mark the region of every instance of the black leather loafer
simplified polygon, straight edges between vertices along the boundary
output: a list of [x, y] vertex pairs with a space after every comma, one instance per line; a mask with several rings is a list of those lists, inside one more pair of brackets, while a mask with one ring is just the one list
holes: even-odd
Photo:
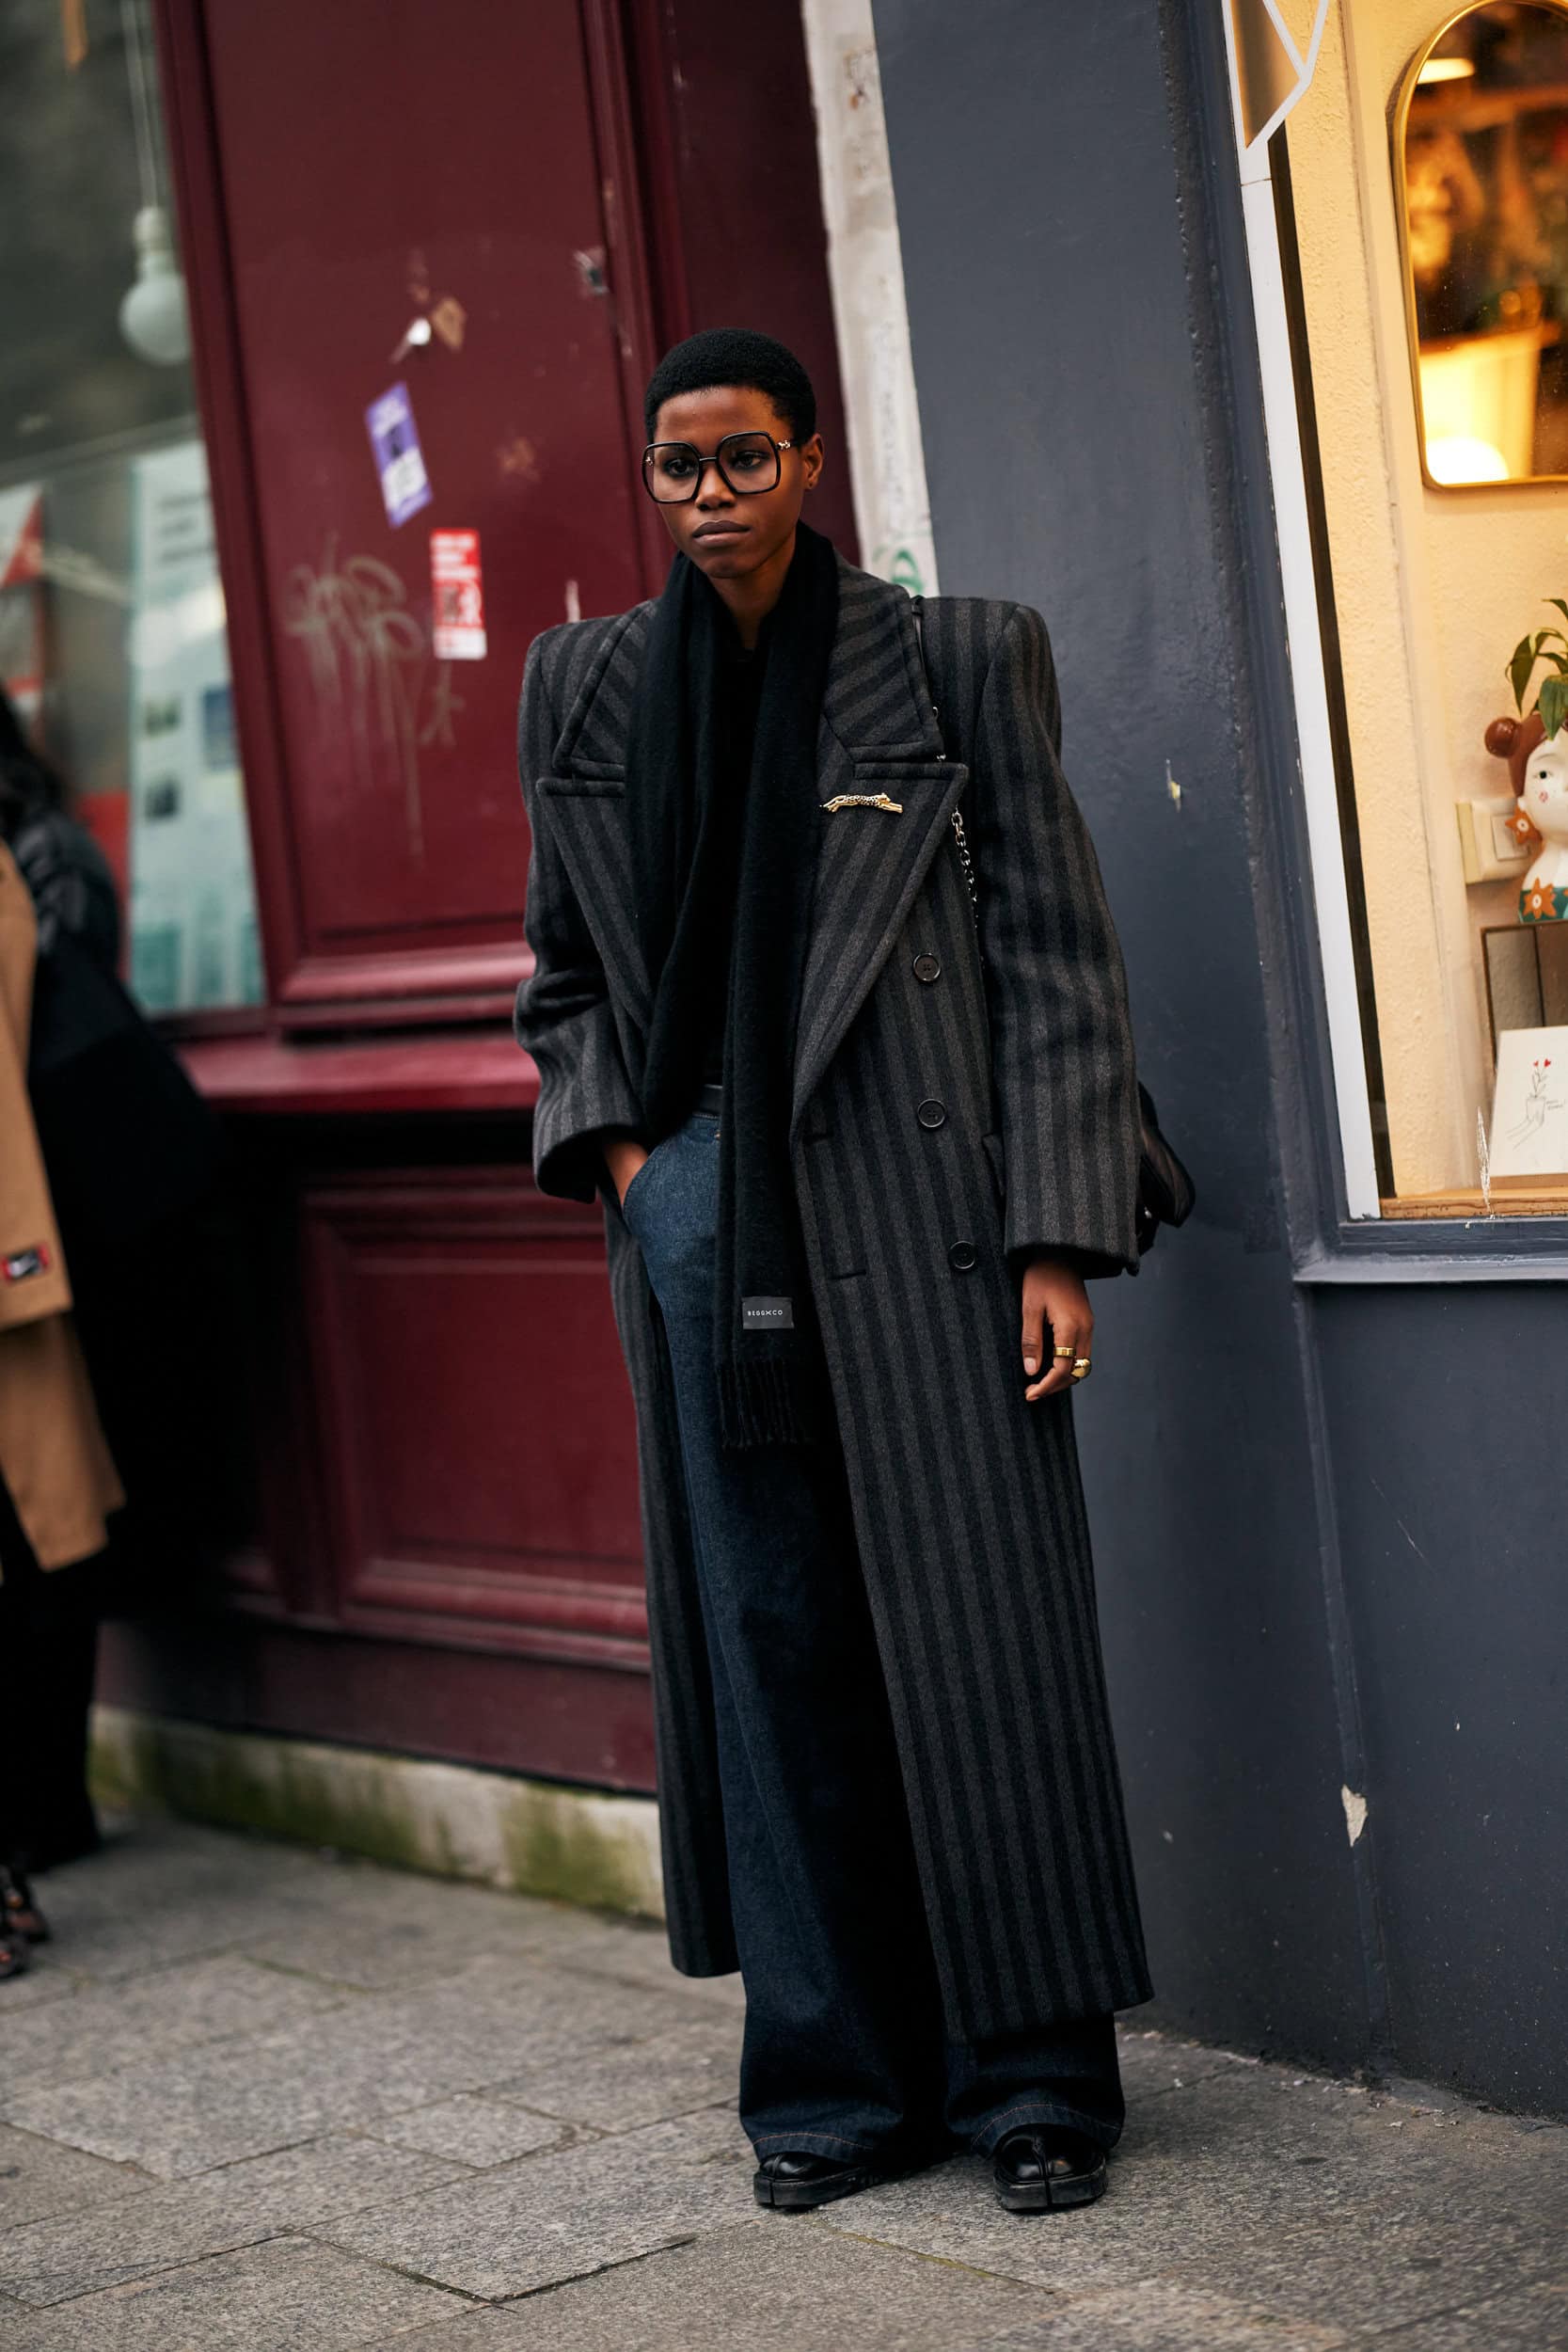
[[895, 2169], [880, 2168], [863, 2158], [846, 2160], [800, 2151], [774, 2153], [761, 2159], [752, 2183], [756, 2201], [761, 2206], [787, 2210], [808, 2210], [897, 2177]]
[[1103, 2195], [1108, 2178], [1105, 2153], [1084, 2135], [1069, 2129], [1051, 2126], [1028, 2126], [1008, 2133], [994, 2152], [994, 2180], [999, 2202], [1009, 2212], [1022, 2214], [1051, 2212], [1088, 2204]]

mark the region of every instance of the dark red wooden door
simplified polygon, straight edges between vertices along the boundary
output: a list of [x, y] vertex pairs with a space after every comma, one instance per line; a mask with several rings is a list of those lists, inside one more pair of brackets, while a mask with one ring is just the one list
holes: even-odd
[[[809, 90], [799, 10], [754, 9], [738, 42], [716, 0], [155, 0], [266, 950], [270, 1038], [208, 1040], [191, 1051], [199, 1083], [238, 1116], [234, 1340], [256, 1451], [256, 1543], [230, 1567], [230, 1609], [119, 1648], [117, 1692], [161, 1709], [626, 1788], [650, 1785], [653, 1751], [631, 1406], [612, 1328], [598, 1211], [540, 1199], [528, 1173], [531, 1074], [502, 1025], [520, 969], [527, 838], [514, 765], [515, 691], [531, 636], [562, 618], [625, 608], [661, 578], [669, 541], [638, 484], [641, 388], [658, 348], [699, 326], [745, 320], [790, 342], [814, 372], [829, 447], [844, 446]], [[485, 649], [433, 642], [432, 532], [466, 576], [477, 533]], [[429, 487], [388, 513], [366, 412], [401, 386]], [[843, 469], [816, 517], [853, 551]]]
[[[651, 360], [628, 135], [632, 93], [606, 1], [276, 0], [257, 10], [183, 0], [165, 20], [171, 79], [187, 105], [182, 150], [193, 199], [205, 154], [222, 203], [186, 201], [186, 225], [263, 905], [271, 1004], [286, 1026], [390, 1025], [503, 1005], [527, 956], [522, 929], [528, 843], [515, 761], [516, 695], [528, 644], [552, 623], [633, 603], [657, 577], [661, 531], [638, 482], [637, 389]], [[598, 1216], [541, 1200], [529, 1181], [524, 1059], [517, 1054], [515, 1126], [374, 1138], [317, 1138], [257, 1214], [285, 1275], [256, 1329], [277, 1406], [261, 1471], [262, 1541], [242, 1567], [240, 1602], [272, 1626], [249, 1660], [255, 1720], [624, 1786], [647, 1783], [651, 1756], [633, 1423], [611, 1323]], [[383, 405], [396, 394], [400, 497], [386, 497]], [[478, 604], [444, 610], [432, 560], [451, 558]], [[388, 1063], [410, 1071], [419, 1055], [388, 1040]], [[337, 1667], [313, 1662], [325, 1636]]]
[[[578, 0], [496, 8], [487, 0], [270, 0], [266, 8], [209, 8], [206, 25], [237, 335], [272, 644], [297, 933], [295, 970], [277, 976], [284, 1004], [341, 999], [374, 977], [376, 960], [494, 947], [518, 955], [526, 847], [513, 755], [517, 677], [531, 635], [576, 613], [622, 609], [646, 591], [643, 529], [624, 373], [630, 358], [626, 285], [612, 293], [602, 200], [603, 80], [595, 87]], [[432, 643], [432, 532], [478, 532], [485, 654], [442, 661]], [[388, 519], [366, 412], [397, 386], [404, 391], [430, 496], [404, 520]]]

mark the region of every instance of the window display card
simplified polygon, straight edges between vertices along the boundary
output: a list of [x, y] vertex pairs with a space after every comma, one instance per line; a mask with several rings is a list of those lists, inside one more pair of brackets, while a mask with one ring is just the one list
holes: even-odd
[[1555, 1181], [1568, 1182], [1568, 1026], [1503, 1030], [1497, 1037], [1497, 1076], [1490, 1144], [1490, 1168], [1492, 1188], [1520, 1188]]

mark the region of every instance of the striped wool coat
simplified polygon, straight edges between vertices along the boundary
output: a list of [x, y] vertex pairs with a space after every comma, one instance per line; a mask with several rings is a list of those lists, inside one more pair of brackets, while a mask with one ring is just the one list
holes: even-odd
[[[797, 1042], [791, 1152], [805, 1243], [949, 2027], [958, 2036], [1004, 2032], [1133, 2004], [1149, 1994], [1103, 1681], [1070, 1398], [1024, 1404], [1015, 1252], [1061, 1246], [1090, 1253], [1104, 1271], [1134, 1266], [1135, 1083], [1122, 966], [1091, 845], [1060, 768], [1058, 709], [1047, 630], [1037, 612], [1009, 603], [941, 598], [925, 607], [925, 657], [942, 723], [932, 714], [909, 597], [847, 564], [818, 739], [818, 803], [855, 794], [897, 804], [823, 807]], [[638, 1411], [664, 1865], [673, 1954], [690, 1975], [734, 1969], [711, 1691], [685, 1508], [669, 1365], [644, 1271], [598, 1157], [594, 1131], [641, 1123], [626, 1074], [629, 1041], [650, 1017], [650, 981], [639, 949], [624, 785], [628, 716], [653, 605], [549, 630], [530, 650], [520, 714], [520, 771], [533, 834], [526, 923], [537, 967], [519, 992], [516, 1032], [541, 1074], [532, 1151], [542, 1190], [605, 1203], [612, 1295]], [[978, 938], [949, 819], [960, 806], [978, 879]]]

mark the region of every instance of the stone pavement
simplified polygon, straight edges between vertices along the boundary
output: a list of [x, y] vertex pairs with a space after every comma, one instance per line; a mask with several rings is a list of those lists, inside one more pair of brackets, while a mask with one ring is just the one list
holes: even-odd
[[982, 2169], [966, 2159], [806, 2217], [758, 2214], [731, 2104], [740, 2018], [735, 1985], [677, 1979], [657, 1931], [181, 1825], [126, 1827], [104, 1854], [41, 1883], [57, 1938], [30, 1977], [0, 1986], [0, 2352], [1133, 2352], [1525, 2351], [1568, 2346], [1568, 2130], [1495, 2116], [1409, 2090], [1391, 2095], [1132, 2030], [1123, 2042], [1132, 2119], [1101, 2204], [1057, 2219], [1009, 2219], [995, 2207]]

